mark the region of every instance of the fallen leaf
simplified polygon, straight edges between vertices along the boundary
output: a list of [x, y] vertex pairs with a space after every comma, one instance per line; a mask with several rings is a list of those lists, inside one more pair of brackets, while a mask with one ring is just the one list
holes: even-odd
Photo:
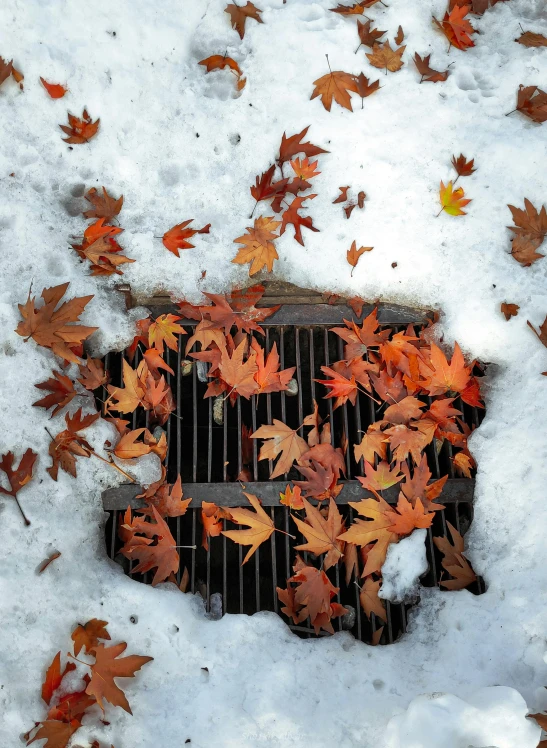
[[381, 460], [376, 469], [371, 463], [365, 461], [365, 477], [358, 476], [357, 479], [366, 490], [382, 491], [396, 484], [404, 478], [404, 475], [400, 472], [397, 463], [392, 469], [390, 463]]
[[180, 257], [179, 250], [193, 248], [195, 245], [186, 240], [197, 234], [209, 233], [210, 223], [200, 229], [194, 229], [188, 228], [189, 224], [195, 219], [190, 219], [174, 226], [163, 235], [162, 241], [165, 247], [177, 257]]
[[48, 83], [44, 78], [40, 77], [40, 80], [47, 92], [52, 99], [57, 99], [61, 98], [66, 94], [68, 90], [64, 85], [58, 84]]
[[348, 6], [340, 4], [335, 8], [330, 8], [331, 12], [333, 12], [344, 15], [359, 15], [363, 14], [365, 9], [371, 7], [375, 4], [381, 0], [361, 0], [361, 2], [356, 3], [352, 6]]
[[353, 271], [357, 265], [358, 261], [362, 254], [373, 250], [373, 247], [361, 247], [357, 250], [356, 242], [353, 240], [350, 250], [347, 251], [347, 261], [352, 267], [351, 276], [353, 275]]
[[474, 462], [471, 457], [467, 454], [463, 452], [458, 452], [453, 459], [453, 464], [457, 474], [459, 475], [463, 475], [470, 480], [472, 477], [471, 471], [474, 466]]
[[18, 492], [32, 479], [34, 464], [38, 456], [32, 449], [28, 448], [20, 459], [18, 467], [14, 469], [14, 454], [10, 451], [0, 457], [0, 470], [5, 473], [10, 486], [9, 490], [0, 485], [0, 493], [14, 498], [20, 510], [26, 525], [30, 524], [23, 511], [19, 503], [17, 496]]
[[531, 328], [538, 338], [543, 345], [547, 347], [547, 316], [543, 323], [539, 328], [539, 333], [535, 328], [528, 320], [527, 325]]
[[343, 555], [343, 543], [337, 539], [344, 529], [343, 520], [333, 499], [330, 498], [328, 516], [324, 518], [317, 508], [313, 507], [306, 499], [302, 499], [306, 513], [306, 522], [293, 515], [293, 519], [301, 533], [305, 536], [307, 543], [295, 546], [295, 550], [309, 551], [316, 556], [326, 554], [322, 564], [325, 571], [337, 564]]
[[12, 61], [7, 62], [0, 56], [0, 85], [12, 75], [13, 71], [13, 66]]
[[224, 55], [213, 55], [197, 63], [206, 67], [206, 73], [216, 70], [220, 70], [228, 68], [236, 75], [236, 86], [237, 90], [242, 90], [246, 83], [246, 79], [242, 76], [242, 72], [237, 62], [231, 58]]
[[275, 340], [270, 352], [265, 361], [264, 351], [254, 336], [251, 340], [251, 349], [256, 353], [256, 357], [255, 361], [258, 368], [254, 375], [255, 380], [257, 384], [257, 394], [282, 391], [287, 389], [288, 383], [291, 379], [296, 371], [296, 367], [291, 367], [285, 370], [279, 371], [280, 360]]
[[348, 92], [357, 92], [357, 87], [354, 76], [348, 73], [341, 71], [332, 71], [327, 74], [314, 81], [315, 88], [311, 96], [311, 100], [319, 96], [321, 97], [321, 102], [326, 110], [330, 112], [333, 100], [342, 107], [352, 111], [351, 99]]
[[520, 306], [515, 304], [503, 302], [500, 308], [502, 313], [505, 317], [506, 321], [509, 321], [513, 316], [517, 316]]
[[113, 450], [113, 454], [120, 459], [129, 460], [151, 453], [151, 448], [142, 442], [135, 441], [148, 429], [142, 428], [127, 432], [123, 435], [116, 446]]
[[356, 51], [358, 50], [361, 45], [373, 48], [375, 44], [379, 42], [386, 31], [371, 27], [372, 22], [369, 18], [364, 24], [357, 20], [357, 28], [360, 44]]
[[152, 583], [153, 587], [167, 579], [171, 572], [176, 573], [179, 568], [179, 555], [177, 551], [177, 544], [170, 531], [168, 526], [154, 506], [151, 507], [155, 523], [148, 523], [140, 522], [138, 532], [145, 532], [149, 536], [156, 536], [158, 542], [152, 546], [152, 537], [143, 537], [135, 534], [128, 540], [120, 551], [125, 556], [131, 560], [136, 558], [140, 561], [137, 566], [132, 569], [133, 573], [144, 573], [157, 566]]
[[471, 367], [465, 365], [464, 358], [458, 343], [455, 343], [453, 356], [449, 365], [445, 355], [439, 347], [432, 343], [430, 347], [430, 358], [429, 362], [421, 364], [422, 375], [427, 378], [422, 387], [431, 395], [441, 395], [450, 391], [462, 393], [468, 385], [471, 375]]
[[304, 501], [301, 494], [301, 487], [295, 484], [294, 488], [288, 483], [284, 493], [280, 493], [280, 503], [285, 506], [286, 506], [295, 511], [305, 509]]
[[359, 444], [354, 445], [354, 455], [357, 462], [362, 458], [372, 465], [375, 461], [375, 454], [382, 460], [385, 460], [387, 455], [387, 440], [382, 432], [371, 430], [370, 426], [368, 432], [363, 437]]
[[295, 232], [294, 238], [304, 247], [304, 242], [302, 236], [301, 227], [303, 226], [315, 232], [320, 231], [313, 224], [311, 216], [302, 217], [298, 212], [302, 207], [305, 200], [311, 200], [317, 196], [314, 194], [303, 197], [296, 196], [290, 205], [283, 214], [280, 235], [284, 233], [288, 224], [293, 225]]
[[441, 580], [440, 585], [451, 590], [461, 590], [478, 580], [471, 566], [467, 560], [463, 555], [464, 547], [464, 542], [460, 533], [447, 520], [447, 524], [451, 535], [452, 543], [445, 537], [439, 537], [433, 538], [435, 545], [443, 554], [442, 566], [450, 575], [453, 579], [445, 580]]
[[317, 635], [322, 628], [332, 634], [334, 631], [330, 619], [346, 614], [347, 610], [336, 603], [331, 603], [331, 599], [337, 594], [339, 588], [333, 586], [324, 571], [300, 563], [295, 566], [295, 575], [288, 580], [288, 584], [292, 583], [296, 585], [294, 600], [295, 606], [303, 608], [298, 612], [296, 623], [300, 622], [309, 617]]
[[465, 18], [470, 9], [470, 4], [463, 6], [455, 6], [451, 11], [447, 11], [441, 23], [433, 16], [433, 22], [446, 37], [451, 45], [463, 51], [475, 45], [469, 34], [476, 33], [468, 19]]
[[98, 645], [93, 648], [93, 654], [97, 660], [90, 666], [92, 675], [91, 680], [86, 689], [87, 694], [96, 698], [98, 704], [104, 712], [104, 700], [115, 706], [119, 706], [131, 715], [131, 709], [123, 691], [115, 682], [115, 677], [134, 677], [135, 673], [145, 664], [153, 660], [153, 657], [134, 655], [118, 658], [126, 650], [127, 645], [124, 641], [109, 647]]
[[400, 46], [404, 40], [405, 36], [403, 29], [401, 25], [399, 25], [396, 36], [394, 37], [394, 41], [397, 46]]
[[247, 399], [257, 392], [258, 387], [255, 377], [258, 371], [258, 367], [256, 363], [256, 354], [253, 352], [244, 363], [243, 358], [247, 345], [247, 340], [244, 338], [234, 351], [232, 356], [230, 357], [226, 348], [223, 348], [221, 352], [221, 359], [219, 367], [222, 378], [231, 389], [235, 393]]
[[275, 526], [272, 519], [262, 508], [258, 499], [255, 495], [243, 492], [255, 510], [254, 512], [244, 508], [230, 508], [231, 521], [240, 524], [247, 525], [249, 529], [222, 531], [222, 534], [240, 545], [251, 546], [242, 563], [245, 564], [263, 542], [268, 539], [275, 530]]
[[365, 53], [369, 60], [370, 64], [377, 68], [385, 68], [386, 71], [397, 72], [404, 64], [401, 58], [407, 46], [402, 46], [397, 49], [392, 49], [389, 41], [386, 41], [382, 44], [375, 44], [371, 53]]
[[68, 673], [76, 669], [76, 665], [72, 662], [67, 663], [63, 671], [61, 671], [61, 654], [59, 651], [55, 656], [47, 671], [43, 684], [42, 683], [41, 696], [48, 706], [55, 692], [59, 687], [64, 676]]
[[527, 198], [524, 198], [524, 210], [516, 208], [515, 206], [508, 205], [511, 212], [515, 226], [508, 227], [515, 235], [539, 240], [543, 241], [547, 233], [547, 212], [545, 206], [542, 206], [539, 212]]
[[51, 417], [55, 416], [62, 408], [69, 404], [77, 394], [71, 379], [57, 371], [52, 371], [53, 376], [45, 381], [35, 385], [36, 388], [50, 392], [50, 394], [33, 403], [33, 406], [42, 407], [46, 409], [55, 406], [51, 414]]
[[401, 536], [409, 535], [415, 528], [429, 528], [433, 522], [434, 516], [434, 512], [430, 512], [425, 508], [420, 499], [416, 499], [413, 503], [408, 500], [403, 493], [400, 492], [396, 508], [384, 511], [386, 519], [391, 519], [392, 523], [387, 530]]
[[298, 461], [303, 454], [307, 452], [309, 448], [306, 442], [297, 432], [275, 418], [272, 425], [263, 425], [250, 436], [254, 439], [259, 438], [264, 440], [258, 459], [274, 459], [279, 455], [281, 455], [270, 477], [271, 480], [290, 471], [294, 461]]
[[184, 328], [176, 324], [182, 317], [171, 314], [164, 314], [158, 316], [150, 325], [148, 333], [148, 341], [150, 347], [155, 347], [162, 355], [164, 351], [164, 343], [170, 349], [174, 351], [178, 351], [178, 339], [174, 336], [186, 334]]
[[120, 213], [123, 203], [123, 195], [116, 199], [109, 195], [104, 185], [102, 188], [102, 196], [93, 186], [85, 195], [86, 200], [94, 207], [90, 210], [86, 211], [83, 214], [86, 219], [97, 218], [104, 218], [109, 222]]
[[100, 122], [100, 118], [93, 122], [86, 109], [84, 108], [81, 120], [68, 112], [68, 126], [64, 125], [59, 126], [68, 137], [62, 139], [69, 144], [81, 144], [89, 142], [97, 133]]
[[354, 375], [349, 379], [342, 374], [329, 367], [321, 366], [321, 371], [332, 379], [322, 380], [316, 379], [315, 381], [326, 386], [330, 390], [324, 399], [336, 398], [334, 409], [338, 408], [349, 400], [354, 406], [357, 398], [358, 387]]
[[309, 125], [300, 132], [287, 138], [285, 133], [283, 133], [280, 148], [278, 163], [281, 165], [300, 153], [302, 153], [308, 158], [329, 152], [309, 142], [302, 142], [309, 129]]
[[[355, 519], [347, 531], [340, 535], [338, 539], [360, 546], [366, 546], [372, 543], [376, 543], [368, 554], [365, 567], [362, 576], [367, 576], [373, 573], [379, 572], [385, 559], [388, 547], [392, 543], [397, 541], [398, 536], [388, 528], [394, 523], [387, 513], [391, 507], [379, 495], [375, 499], [363, 499], [359, 502], [349, 502], [349, 504], [361, 516]], [[364, 521], [361, 517], [365, 517]]]
[[203, 527], [202, 538], [202, 546], [205, 550], [209, 549], [208, 539], [212, 537], [219, 537], [223, 529], [223, 519], [230, 519], [231, 515], [231, 510], [227, 510], [211, 502], [202, 501], [201, 518]]
[[414, 62], [421, 76], [420, 84], [424, 81], [433, 83], [446, 81], [449, 74], [449, 70], [443, 71], [443, 72], [435, 70], [430, 67], [429, 63], [431, 55], [427, 55], [422, 58], [418, 53], [415, 53]]
[[174, 484], [170, 484], [164, 483], [156, 489], [152, 495], [146, 496], [147, 507], [139, 511], [144, 516], [154, 517], [153, 507], [162, 518], [169, 517], [180, 517], [185, 515], [192, 501], [192, 498], [183, 499], [183, 493], [181, 477], [180, 474]]
[[43, 573], [47, 569], [50, 564], [62, 555], [59, 551], [53, 553], [41, 563], [38, 569], [38, 574]]
[[547, 93], [536, 86], [524, 86], [520, 85], [518, 90], [516, 111], [520, 112], [535, 122], [540, 123], [547, 121]]
[[528, 267], [545, 256], [537, 251], [542, 242], [542, 238], [523, 235], [516, 235], [512, 240], [512, 244], [511, 255], [524, 267]]
[[145, 386], [141, 381], [142, 377], [138, 374], [144, 375], [143, 361], [135, 371], [123, 357], [122, 362], [122, 376], [124, 387], [122, 388], [111, 385], [107, 385], [109, 396], [105, 403], [105, 407], [107, 412], [112, 409], [122, 413], [132, 413], [138, 406], [143, 404], [146, 391]]
[[232, 262], [239, 264], [250, 263], [249, 276], [252, 276], [265, 267], [269, 273], [273, 271], [273, 262], [279, 258], [273, 242], [279, 237], [275, 232], [282, 223], [272, 216], [255, 218], [254, 227], [247, 227], [247, 233], [233, 241], [246, 246], [238, 249], [238, 253]]
[[[362, 99], [362, 109], [364, 105], [364, 99], [372, 94], [380, 88], [379, 80], [369, 83], [369, 80], [362, 72], [354, 78], [356, 86], [356, 92]], [[365, 195], [364, 193], [358, 193], [364, 197], [359, 198], [359, 207], [362, 209]]]
[[366, 303], [365, 300], [360, 297], [356, 296], [348, 299], [347, 303], [354, 313], [356, 317], [360, 318], [362, 316], [362, 312], [364, 304]]
[[237, 31], [241, 39], [243, 39], [245, 34], [245, 26], [247, 18], [253, 19], [260, 23], [264, 23], [259, 15], [262, 11], [256, 7], [253, 3], [248, 1], [245, 6], [238, 6], [234, 4], [230, 4], [225, 8], [225, 12], [229, 14], [231, 22], [232, 28]]
[[441, 180], [440, 187], [440, 202], [443, 210], [447, 213], [454, 216], [466, 215], [466, 212], [461, 209], [472, 201], [469, 199], [464, 199], [465, 194], [463, 188], [459, 187], [454, 190], [452, 180], [445, 186]]
[[519, 38], [515, 40], [517, 42], [521, 44], [526, 47], [547, 47], [547, 38], [543, 35], [535, 32], [527, 31], [528, 32], [523, 32]]
[[72, 735], [80, 728], [81, 724], [79, 720], [75, 719], [69, 722], [62, 722], [55, 720], [48, 720], [41, 722], [38, 730], [32, 739], [28, 741], [27, 746], [38, 740], [44, 739], [48, 742], [44, 743], [44, 748], [66, 748]]
[[459, 176], [469, 176], [476, 171], [476, 168], [473, 168], [474, 164], [474, 159], [467, 161], [465, 156], [462, 153], [457, 159], [453, 154], [452, 159], [452, 164], [458, 175]]
[[57, 305], [67, 290], [69, 282], [61, 285], [43, 290], [41, 296], [45, 304], [37, 310], [35, 304], [36, 297], [31, 298], [30, 292], [26, 303], [18, 305], [23, 321], [19, 322], [16, 332], [27, 340], [31, 338], [39, 345], [49, 348], [62, 359], [79, 364], [80, 360], [71, 349], [79, 345], [99, 328], [73, 324], [78, 321], [80, 315], [94, 295], [76, 298], [66, 301], [56, 310]]
[[84, 625], [80, 624], [76, 627], [72, 633], [71, 638], [74, 643], [74, 653], [76, 657], [82, 649], [88, 654], [99, 644], [99, 640], [110, 640], [111, 638], [106, 628], [109, 622], [93, 618]]
[[365, 581], [359, 595], [361, 606], [368, 618], [370, 619], [373, 612], [380, 620], [387, 621], [387, 616], [385, 608], [385, 603], [378, 596], [379, 588], [380, 590], [381, 580], [375, 581], [369, 576]]

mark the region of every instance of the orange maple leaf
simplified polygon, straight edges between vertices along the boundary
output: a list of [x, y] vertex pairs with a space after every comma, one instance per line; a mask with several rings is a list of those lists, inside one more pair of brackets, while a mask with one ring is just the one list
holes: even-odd
[[310, 98], [313, 99], [319, 96], [321, 97], [321, 102], [326, 110], [330, 112], [333, 100], [342, 107], [352, 111], [351, 98], [349, 92], [358, 92], [356, 81], [354, 75], [341, 71], [332, 71], [327, 74], [314, 81], [314, 90]]
[[454, 216], [467, 215], [467, 213], [461, 209], [472, 201], [469, 199], [464, 199], [465, 194], [463, 188], [459, 187], [454, 190], [453, 185], [451, 181], [445, 186], [441, 180], [440, 187], [440, 202], [442, 207], [440, 212], [444, 211], [449, 214]]
[[256, 394], [274, 392], [286, 390], [289, 382], [293, 377], [296, 367], [292, 367], [279, 371], [280, 361], [276, 341], [266, 359], [265, 358], [264, 350], [260, 345], [254, 336], [251, 340], [251, 348], [256, 354], [256, 364], [258, 368], [254, 375], [255, 380], [258, 388]]
[[357, 265], [360, 257], [366, 252], [372, 251], [374, 247], [361, 247], [357, 250], [356, 242], [353, 240], [350, 250], [347, 251], [347, 261], [352, 267], [351, 276], [353, 275], [353, 271]]
[[234, 4], [230, 4], [225, 8], [225, 12], [229, 14], [232, 26], [238, 33], [241, 39], [243, 39], [245, 34], [245, 25], [248, 18], [255, 20], [260, 23], [263, 23], [259, 13], [263, 12], [251, 2], [247, 1], [246, 6], [238, 6]]
[[247, 498], [255, 510], [254, 512], [244, 508], [230, 508], [230, 520], [239, 524], [247, 525], [249, 529], [222, 531], [222, 534], [237, 543], [245, 546], [250, 545], [251, 547], [247, 553], [242, 563], [245, 564], [263, 542], [269, 538], [276, 528], [272, 519], [264, 510], [261, 506], [258, 498], [254, 494], [243, 493]]
[[47, 92], [52, 99], [58, 99], [63, 97], [67, 92], [68, 88], [60, 84], [48, 83], [44, 78], [40, 77], [40, 80]]
[[188, 227], [194, 219], [189, 219], [173, 227], [164, 234], [162, 240], [165, 247], [177, 257], [180, 257], [179, 250], [193, 248], [195, 245], [186, 240], [197, 234], [202, 234], [209, 233], [210, 227], [210, 223], [199, 229], [192, 229]]
[[234, 243], [246, 245], [238, 249], [238, 253], [232, 261], [237, 264], [243, 264], [250, 263], [249, 276], [252, 276], [264, 267], [271, 273], [274, 261], [279, 257], [273, 242], [279, 237], [274, 231], [282, 224], [272, 217], [260, 217], [254, 220], [254, 227], [247, 227], [247, 233], [235, 239]]
[[164, 351], [164, 342], [172, 351], [178, 351], [178, 340], [175, 336], [185, 334], [184, 328], [176, 323], [182, 317], [172, 314], [165, 314], [157, 317], [151, 324], [148, 331], [149, 347], [155, 347], [162, 355]]
[[100, 119], [93, 122], [86, 109], [83, 109], [82, 120], [68, 113], [68, 126], [64, 125], [59, 126], [68, 137], [63, 139], [64, 142], [71, 144], [82, 144], [87, 142], [96, 135], [100, 123]]
[[219, 367], [220, 373], [222, 378], [231, 389], [234, 392], [247, 399], [257, 392], [258, 387], [255, 377], [258, 371], [258, 367], [256, 361], [256, 354], [253, 352], [243, 364], [243, 358], [248, 341], [244, 338], [234, 351], [231, 358], [225, 346], [221, 351], [221, 359]]
[[305, 499], [302, 500], [306, 514], [306, 522], [293, 515], [293, 519], [301, 532], [305, 536], [307, 543], [295, 546], [295, 550], [309, 551], [317, 556], [326, 553], [323, 563], [323, 568], [327, 570], [342, 558], [344, 543], [337, 538], [344, 531], [344, 522], [333, 499], [331, 497], [327, 519]]
[[462, 352], [456, 341], [454, 351], [450, 364], [442, 350], [432, 342], [430, 349], [430, 360], [420, 364], [421, 373], [427, 380], [421, 385], [431, 395], [441, 395], [448, 391], [463, 392], [468, 385], [471, 377], [472, 366], [466, 366]]
[[279, 420], [274, 419], [272, 425], [264, 425], [252, 434], [250, 438], [260, 438], [264, 441], [257, 459], [275, 459], [279, 454], [281, 456], [270, 476], [271, 480], [289, 471], [294, 461], [298, 461], [309, 448], [306, 442], [298, 433]]
[[109, 647], [100, 644], [93, 648], [92, 652], [96, 659], [94, 664], [90, 665], [92, 676], [86, 690], [87, 694], [96, 698], [98, 704], [104, 712], [104, 700], [115, 706], [119, 706], [131, 715], [133, 713], [122, 689], [118, 687], [113, 678], [118, 677], [134, 677], [135, 672], [141, 669], [143, 665], [153, 660], [153, 657], [134, 655], [128, 656], [118, 659], [121, 654], [126, 650], [127, 645], [124, 641]]
[[446, 37], [451, 45], [459, 49], [464, 51], [468, 48], [475, 46], [473, 41], [469, 35], [476, 32], [470, 22], [465, 17], [471, 8], [471, 5], [455, 6], [450, 12], [446, 12], [441, 23], [435, 18], [432, 19], [439, 29]]

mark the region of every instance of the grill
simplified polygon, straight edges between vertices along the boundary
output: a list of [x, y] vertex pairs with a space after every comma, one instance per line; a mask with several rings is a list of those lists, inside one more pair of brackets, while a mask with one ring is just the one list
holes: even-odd
[[[244, 426], [252, 432], [276, 417], [296, 429], [313, 409], [313, 400], [317, 400], [320, 416], [330, 423], [333, 446], [348, 445], [345, 456], [347, 479], [336, 501], [347, 525], [353, 521], [353, 511], [347, 502], [360, 500], [365, 493], [355, 477], [364, 474], [362, 461], [355, 462], [352, 447], [371, 423], [379, 419], [377, 404], [360, 392], [355, 407], [348, 403], [333, 411], [333, 400], [323, 400], [326, 390], [313, 380], [322, 376], [320, 367], [343, 358], [343, 341], [328, 329], [348, 319], [362, 320], [374, 307], [365, 305], [360, 319], [344, 304], [302, 303], [294, 298], [261, 324], [266, 334], [257, 338], [268, 353], [276, 342], [282, 368], [296, 366], [297, 394], [291, 397], [284, 392], [254, 396], [248, 401], [238, 397], [234, 407], [224, 400], [222, 424], [214, 422], [213, 398], [202, 399], [207, 386], [197, 366], [193, 365], [189, 376], [181, 376], [183, 337], [178, 352], [167, 350], [164, 358], [176, 375], [167, 375], [177, 407], [165, 426], [168, 444], [167, 481], [174, 482], [180, 473], [186, 497], [192, 497], [190, 508], [184, 516], [167, 520], [178, 546], [197, 546], [196, 550], [180, 548], [179, 582], [186, 566], [188, 573], [188, 591], [202, 595], [207, 611], [216, 617], [228, 613], [252, 614], [259, 611], [280, 611], [275, 587], [284, 587], [292, 572], [295, 555], [294, 546], [306, 541], [274, 532], [245, 565], [241, 565], [246, 549], [223, 536], [210, 538], [207, 552], [201, 545], [201, 500], [228, 507], [249, 506], [241, 490], [257, 495], [278, 529], [299, 536], [288, 509], [279, 503], [279, 495], [289, 480], [303, 477], [293, 468], [286, 477], [269, 481], [272, 466], [265, 460], [259, 462], [257, 440], [245, 440]], [[437, 587], [441, 578], [441, 555], [433, 543], [433, 537], [447, 536], [447, 520], [463, 535], [472, 521], [473, 480], [455, 478], [450, 443], [445, 440], [439, 453], [432, 443], [427, 449], [427, 460], [434, 480], [449, 474], [440, 500], [447, 508], [437, 512], [426, 542], [429, 569], [420, 582], [425, 587]], [[345, 582], [344, 569], [337, 566], [326, 572], [334, 585], [340, 588], [336, 601], [351, 609], [349, 614], [333, 621], [334, 628], [351, 630], [357, 639], [370, 642], [376, 629], [383, 625], [372, 613], [370, 621], [359, 607], [359, 589], [354, 581]], [[105, 543], [110, 557], [120, 563], [130, 576], [134, 564], [118, 554], [122, 544], [116, 533], [121, 515], [128, 505], [138, 509], [143, 504], [137, 497], [142, 487], [128, 484], [103, 492], [103, 505], [108, 514]], [[425, 312], [403, 307], [379, 305], [378, 318], [382, 327], [390, 327], [394, 333], [405, 329], [409, 323], [421, 328], [428, 321]], [[386, 600], [387, 620], [380, 643], [392, 643], [406, 630], [409, 604], [392, 604]], [[122, 353], [109, 353], [104, 359], [113, 384], [121, 384]], [[462, 420], [472, 428], [479, 425], [482, 413], [458, 400], [453, 404], [463, 412]], [[139, 410], [133, 414], [132, 429], [148, 425], [147, 414]], [[290, 626], [300, 636], [316, 636], [310, 625]], [[177, 310], [172, 306], [152, 305], [152, 317]], [[383, 492], [385, 500], [395, 505], [399, 491], [396, 486]], [[469, 590], [479, 595], [485, 588], [480, 578]], [[271, 295], [261, 299], [265, 307], [279, 302]], [[152, 574], [136, 575], [143, 583], [151, 583]], [[197, 322], [183, 319], [180, 323], [189, 330]], [[251, 480], [237, 481], [244, 467]]]

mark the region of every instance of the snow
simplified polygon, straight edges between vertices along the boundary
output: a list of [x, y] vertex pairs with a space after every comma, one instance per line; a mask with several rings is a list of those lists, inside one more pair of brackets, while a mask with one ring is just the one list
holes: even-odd
[[407, 537], [389, 547], [385, 562], [382, 567], [382, 584], [379, 594], [381, 598], [396, 602], [411, 602], [418, 596], [419, 578], [428, 570], [428, 564], [426, 556], [425, 541], [427, 534], [426, 529], [416, 529]]
[[[68, 645], [74, 624], [96, 617], [108, 620], [113, 641], [128, 641], [128, 652], [155, 657], [125, 688], [134, 715], [109, 708], [106, 727], [94, 719], [77, 733], [74, 745], [100, 738], [106, 745], [173, 748], [190, 738], [192, 746], [397, 746], [462, 745], [532, 747], [540, 732], [525, 716], [524, 701], [531, 712], [546, 707], [547, 556], [545, 487], [547, 399], [547, 354], [525, 323], [541, 324], [546, 312], [545, 259], [523, 269], [509, 256], [508, 203], [520, 206], [526, 196], [538, 207], [546, 201], [546, 128], [513, 113], [519, 83], [547, 87], [547, 51], [514, 44], [520, 27], [547, 34], [547, 11], [543, 0], [514, 0], [498, 4], [473, 24], [480, 30], [474, 49], [447, 53], [445, 40], [431, 27], [431, 15], [443, 16], [444, 0], [379, 4], [367, 12], [392, 38], [401, 23], [408, 43], [403, 70], [387, 76], [371, 68], [357, 44], [355, 21], [329, 12], [330, 0], [261, 0], [264, 24], [250, 22], [243, 42], [231, 28], [221, 0], [194, 2], [126, 0], [83, 3], [29, 1], [0, 6], [0, 53], [26, 74], [23, 93], [11, 80], [0, 88], [0, 239], [3, 261], [0, 288], [1, 365], [0, 370], [1, 453], [32, 448], [40, 454], [36, 478], [20, 495], [33, 525], [26, 529], [11, 499], [0, 501], [2, 524], [0, 698], [0, 744], [6, 748], [21, 746], [20, 735], [45, 715], [39, 692], [46, 665]], [[155, 590], [128, 579], [105, 554], [101, 491], [119, 477], [97, 460], [79, 459], [77, 481], [63, 473], [56, 484], [47, 475], [48, 428], [60, 431], [63, 421], [30, 406], [37, 398], [34, 384], [44, 380], [57, 363], [51, 353], [13, 333], [31, 282], [36, 290], [70, 280], [70, 295], [95, 294], [82, 321], [101, 328], [92, 340], [96, 352], [124, 346], [142, 309], [127, 315], [113, 279], [91, 278], [67, 243], [87, 225], [81, 215], [83, 189], [104, 185], [125, 197], [120, 242], [132, 259], [123, 277], [141, 297], [162, 288], [198, 301], [202, 289], [219, 293], [247, 279], [247, 268], [230, 263], [253, 206], [248, 187], [275, 157], [283, 130], [290, 135], [309, 125], [311, 141], [331, 151], [321, 157], [310, 212], [320, 233], [304, 230], [305, 247], [295, 244], [290, 228], [277, 243], [276, 276], [304, 287], [442, 309], [439, 333], [451, 345], [457, 339], [465, 352], [491, 364], [486, 385], [487, 416], [469, 444], [478, 465], [474, 515], [466, 553], [488, 587], [485, 595], [424, 589], [405, 636], [392, 646], [370, 648], [344, 633], [320, 640], [301, 641], [272, 613], [207, 620], [199, 601], [166, 585]], [[334, 105], [331, 114], [310, 98], [313, 81], [327, 72], [325, 53], [334, 68], [381, 78], [382, 89], [349, 112]], [[461, 182], [471, 202], [466, 217], [436, 216], [439, 181], [451, 178], [450, 158], [461, 151], [476, 159], [477, 172]], [[213, 227], [177, 260], [156, 237], [189, 217]], [[67, 147], [57, 126], [85, 107], [102, 124], [91, 144]], [[248, 83], [239, 94], [229, 73], [205, 73], [198, 60], [225, 51], [240, 63]], [[434, 68], [452, 72], [445, 84], [420, 84], [410, 56], [431, 53]], [[334, 199], [343, 184], [367, 193], [366, 205], [347, 221]], [[352, 276], [344, 255], [353, 240], [375, 249], [362, 257]], [[38, 77], [70, 86], [66, 98], [52, 102]], [[113, 432], [102, 423], [88, 430], [97, 450]], [[521, 305], [518, 317], [506, 322], [498, 310], [503, 300]], [[63, 554], [40, 576], [35, 569], [54, 549]], [[439, 736], [440, 714], [452, 731]], [[157, 461], [145, 469], [156, 476]]]

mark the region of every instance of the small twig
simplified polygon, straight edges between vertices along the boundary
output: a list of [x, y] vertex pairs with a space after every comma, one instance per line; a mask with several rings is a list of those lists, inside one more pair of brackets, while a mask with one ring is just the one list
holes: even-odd
[[439, 217], [442, 212], [443, 212], [444, 208], [445, 207], [442, 207], [438, 214], [437, 213], [435, 217]]
[[90, 450], [90, 455], [94, 456], [98, 459], [111, 466], [118, 471], [132, 483], [136, 483], [135, 479], [127, 473], [120, 467], [116, 464], [110, 455], [110, 461], [104, 458], [92, 450]]

